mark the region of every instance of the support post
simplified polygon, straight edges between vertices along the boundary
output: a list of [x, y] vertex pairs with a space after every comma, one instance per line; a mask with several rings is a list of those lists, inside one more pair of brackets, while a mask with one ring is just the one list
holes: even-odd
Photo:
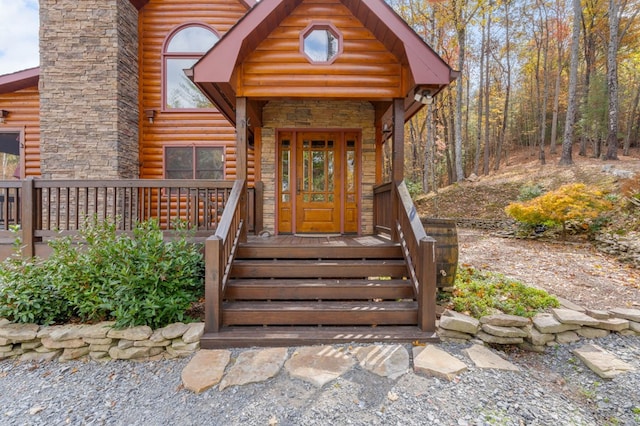
[[[394, 187], [404, 180], [404, 99], [400, 98], [394, 98], [393, 103], [393, 132], [392, 139], [393, 143], [392, 148], [392, 180]], [[395, 242], [399, 242], [399, 236], [395, 225], [399, 219], [398, 213], [400, 202], [396, 187], [392, 192], [392, 222], [391, 239]]]
[[418, 281], [420, 285], [418, 297], [418, 326], [422, 331], [429, 332], [436, 332], [436, 293], [437, 289], [436, 278], [436, 256], [435, 249], [436, 241], [430, 237], [426, 237], [419, 241], [420, 260]]
[[[247, 163], [248, 141], [248, 124], [247, 101], [247, 97], [238, 97], [236, 100], [236, 179], [240, 179], [247, 182], [248, 174]], [[246, 190], [241, 194], [240, 205], [240, 210], [242, 214], [244, 223], [248, 225], [248, 215], [247, 196]], [[241, 231], [240, 242], [247, 242], [247, 230], [248, 226], [244, 226]]]
[[21, 196], [21, 219], [22, 249], [22, 254], [24, 258], [32, 258], [35, 254], [35, 228], [37, 221], [38, 206], [39, 206], [36, 194], [33, 177], [29, 177], [22, 181]]
[[220, 260], [222, 245], [222, 240], [218, 237], [214, 235], [206, 239], [205, 244], [205, 333], [215, 333], [219, 332], [222, 320], [222, 303], [221, 284], [223, 272]]

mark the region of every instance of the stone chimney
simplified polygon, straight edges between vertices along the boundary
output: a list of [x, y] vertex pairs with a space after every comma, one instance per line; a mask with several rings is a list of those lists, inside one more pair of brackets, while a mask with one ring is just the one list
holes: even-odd
[[129, 0], [40, 0], [40, 78], [41, 170], [43, 179], [94, 179], [137, 178], [139, 174], [138, 157], [139, 114], [138, 101], [138, 12]]

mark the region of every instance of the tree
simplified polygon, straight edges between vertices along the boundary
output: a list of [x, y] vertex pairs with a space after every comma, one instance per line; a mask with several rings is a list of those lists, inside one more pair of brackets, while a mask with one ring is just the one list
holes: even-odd
[[576, 94], [578, 66], [578, 52], [579, 46], [580, 26], [582, 11], [580, 0], [573, 0], [574, 19], [572, 32], [571, 51], [568, 103], [564, 135], [562, 146], [562, 153], [559, 165], [569, 165], [573, 164], [572, 155], [573, 131], [576, 115]]

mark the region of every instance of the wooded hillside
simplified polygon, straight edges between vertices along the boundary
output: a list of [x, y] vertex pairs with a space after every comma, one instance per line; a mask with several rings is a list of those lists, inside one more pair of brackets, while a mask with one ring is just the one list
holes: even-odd
[[471, 174], [486, 175], [502, 166], [511, 154], [524, 148], [537, 157], [540, 164], [550, 161], [572, 164], [572, 153], [577, 150], [578, 155], [611, 159], [632, 154], [631, 148], [639, 146], [640, 112], [638, 107], [640, 93], [640, 0], [634, 0], [455, 0], [390, 0], [391, 4], [404, 18], [452, 67], [461, 71], [461, 77], [409, 122], [406, 176], [426, 192], [463, 180]]

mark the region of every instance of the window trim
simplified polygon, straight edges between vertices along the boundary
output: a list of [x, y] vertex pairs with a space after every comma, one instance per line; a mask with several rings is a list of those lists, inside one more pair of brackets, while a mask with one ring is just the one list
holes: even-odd
[[[194, 167], [191, 169], [192, 175], [191, 179], [196, 180], [226, 180], [226, 157], [225, 146], [206, 144], [191, 144], [187, 145], [173, 144], [163, 146], [163, 154], [162, 165], [163, 179], [172, 179], [167, 177], [167, 149], [172, 148], [190, 148], [192, 151], [192, 158]], [[222, 179], [197, 179], [195, 176], [197, 171], [195, 165], [197, 164], [196, 159], [196, 152], [197, 148], [211, 148], [220, 149], [222, 156]]]
[[194, 112], [203, 111], [208, 112], [217, 110], [214, 104], [208, 108], [167, 108], [167, 84], [168, 80], [167, 63], [167, 59], [194, 59], [196, 62], [208, 52], [167, 52], [169, 45], [175, 36], [183, 30], [193, 27], [200, 27], [212, 32], [218, 39], [214, 45], [220, 40], [222, 36], [216, 29], [211, 26], [201, 22], [187, 22], [172, 29], [165, 38], [162, 45], [161, 58], [161, 112]]
[[[343, 53], [343, 35], [330, 21], [312, 21], [306, 28], [301, 31], [299, 39], [299, 51], [307, 60], [310, 64], [317, 65], [329, 65], [335, 62]], [[317, 61], [310, 57], [304, 50], [304, 42], [306, 37], [315, 30], [326, 30], [331, 32], [338, 39], [338, 49], [335, 55], [327, 61]]]

